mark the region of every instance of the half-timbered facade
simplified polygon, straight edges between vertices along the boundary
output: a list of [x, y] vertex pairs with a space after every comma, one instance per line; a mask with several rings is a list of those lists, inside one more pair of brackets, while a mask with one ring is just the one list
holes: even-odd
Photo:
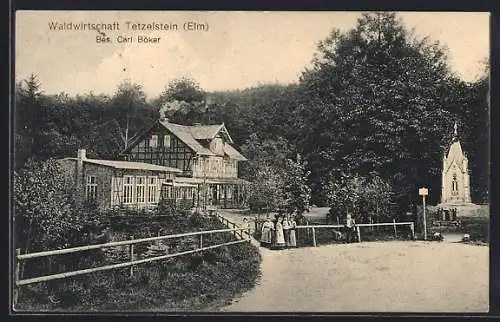
[[[166, 119], [160, 119], [134, 138], [129, 145], [122, 153], [122, 157], [128, 161], [140, 162], [181, 169], [182, 173], [176, 176], [172, 184], [188, 184], [197, 186], [196, 198], [196, 205], [217, 205], [223, 207], [239, 207], [244, 205], [246, 200], [246, 188], [248, 182], [238, 178], [238, 162], [247, 160], [232, 146], [233, 142], [224, 124], [212, 125], [205, 125], [197, 124], [190, 126], [175, 124], [170, 122]], [[165, 195], [169, 194], [171, 187], [166, 185], [162, 188]]]

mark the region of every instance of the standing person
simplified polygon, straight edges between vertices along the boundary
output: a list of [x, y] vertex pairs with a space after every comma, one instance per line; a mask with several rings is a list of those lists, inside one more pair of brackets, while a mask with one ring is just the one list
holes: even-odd
[[261, 231], [261, 237], [260, 242], [261, 240], [261, 246], [270, 247], [272, 240], [272, 232], [273, 224], [270, 219], [269, 216], [263, 224]]
[[275, 247], [276, 243], [276, 225], [278, 218], [278, 216], [276, 216], [275, 215], [274, 220], [271, 221], [272, 225], [271, 232], [272, 232], [271, 237], [271, 247]]
[[353, 239], [354, 236], [355, 222], [354, 218], [352, 218], [351, 214], [347, 214], [347, 217], [345, 227], [346, 239], [346, 243], [351, 243]]
[[297, 225], [295, 220], [292, 216], [289, 222], [290, 226], [289, 235], [289, 247], [297, 247], [296, 236], [296, 227]]
[[289, 247], [290, 239], [290, 225], [289, 216], [287, 215], [283, 217], [282, 223], [284, 235], [285, 245], [287, 247]]
[[284, 234], [283, 229], [283, 222], [282, 224], [283, 219], [280, 220], [280, 217], [278, 217], [276, 222], [275, 229], [275, 247], [278, 249], [284, 248], [285, 244]]
[[244, 217], [243, 220], [242, 228], [244, 228], [243, 232], [242, 230], [242, 235], [245, 234], [250, 238], [251, 234], [250, 229], [250, 223], [246, 217]]

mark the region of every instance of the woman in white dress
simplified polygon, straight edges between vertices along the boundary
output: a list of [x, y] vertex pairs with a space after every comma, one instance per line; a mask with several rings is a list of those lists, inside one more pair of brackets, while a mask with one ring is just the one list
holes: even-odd
[[284, 248], [285, 246], [285, 242], [283, 228], [283, 219], [279, 217], [277, 219], [275, 230], [275, 235], [276, 237], [274, 246], [279, 249]]
[[270, 219], [271, 218], [267, 218], [265, 222], [263, 224], [261, 231], [261, 236], [260, 243], [261, 241], [261, 246], [265, 246], [269, 247], [271, 243], [272, 239], [272, 234], [273, 224]]

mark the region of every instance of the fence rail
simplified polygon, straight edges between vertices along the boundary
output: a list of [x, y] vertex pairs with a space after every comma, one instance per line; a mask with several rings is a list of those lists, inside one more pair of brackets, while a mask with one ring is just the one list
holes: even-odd
[[[385, 223], [360, 224], [356, 224], [355, 227], [358, 241], [361, 242], [361, 236], [360, 227], [367, 227], [388, 226], [392, 226], [394, 230], [394, 235], [397, 236], [397, 226], [404, 225], [409, 225], [410, 227], [412, 240], [415, 236], [414, 227], [414, 222], [397, 222], [396, 223], [394, 219], [393, 222]], [[317, 246], [316, 239], [316, 229], [323, 228], [343, 228], [345, 225], [299, 225], [295, 227], [298, 229], [310, 229], [312, 232], [312, 238], [313, 246], [315, 247]]]
[[[26, 254], [20, 254], [20, 249], [16, 249], [14, 277], [14, 292], [13, 296], [14, 304], [17, 302], [18, 290], [20, 286], [60, 279], [102, 271], [130, 267], [131, 269], [130, 274], [133, 274], [132, 266], [136, 265], [175, 257], [199, 252], [220, 247], [242, 243], [250, 241], [250, 237], [247, 239], [242, 238], [242, 230], [248, 230], [248, 236], [250, 236], [249, 228], [234, 228], [230, 229], [225, 229], [202, 231], [136, 239], [92, 245], [55, 250]], [[21, 279], [19, 269], [21, 261], [29, 259], [46, 257], [71, 253], [82, 252], [90, 250], [121, 246], [130, 245], [130, 261], [121, 263], [90, 268], [49, 275], [42, 276], [26, 279]], [[146, 258], [138, 260], [134, 260], [134, 245], [137, 244], [175, 238], [187, 237], [190, 236], [199, 236], [198, 248], [181, 252]], [[237, 240], [209, 246], [203, 246], [203, 235], [209, 234], [209, 235], [227, 232], [240, 233], [241, 238]]]
[[89, 245], [63, 249], [40, 252], [27, 254], [23, 254], [16, 257], [20, 260], [57, 255], [79, 252], [96, 249], [107, 248], [128, 245], [160, 240], [178, 238], [182, 237], [202, 235], [206, 234], [215, 233], [231, 232], [235, 230], [240, 230], [244, 228], [239, 228], [237, 229], [225, 229], [206, 231], [202, 231], [186, 233], [167, 235], [161, 236], [127, 240], [124, 241], [112, 242], [101, 244]]
[[[217, 219], [221, 221], [222, 224], [229, 228], [230, 227], [234, 228], [238, 227], [238, 225], [221, 215], [217, 212], [215, 212], [214, 215]], [[243, 227], [239, 232], [235, 232], [235, 237], [242, 239], [244, 238], [243, 235], [244, 234], [246, 230], [246, 234], [248, 234], [247, 238], [251, 238], [251, 236], [250, 229], [248, 228]]]

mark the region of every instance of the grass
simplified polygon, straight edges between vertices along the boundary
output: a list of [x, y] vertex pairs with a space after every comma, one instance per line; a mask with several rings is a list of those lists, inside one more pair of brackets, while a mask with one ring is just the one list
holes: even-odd
[[[438, 207], [432, 206], [426, 206], [427, 227], [428, 235], [438, 231], [442, 233], [452, 232], [457, 233], [467, 233], [470, 235], [471, 241], [485, 243], [489, 242], [489, 206], [485, 205], [481, 205], [468, 210], [465, 215], [460, 215], [456, 218], [461, 222], [459, 227], [448, 226], [442, 227], [437, 227], [432, 225], [433, 221], [438, 219], [436, 212]], [[423, 235], [423, 210], [421, 206], [418, 209], [418, 220], [416, 226], [416, 230], [419, 235]]]
[[[95, 273], [66, 279], [50, 284], [54, 287], [59, 302], [55, 304], [48, 299], [48, 283], [43, 283], [22, 287], [17, 307], [19, 311], [178, 311], [207, 310], [224, 305], [234, 297], [253, 287], [260, 272], [260, 255], [255, 247], [247, 243], [225, 246], [200, 253], [182, 256], [162, 261], [143, 264], [136, 266], [132, 277], [129, 268]], [[223, 229], [223, 225], [213, 218], [183, 216], [176, 219], [179, 225], [189, 231], [200, 230]], [[119, 249], [114, 251], [115, 259], [108, 252], [104, 262], [112, 262], [121, 257], [126, 257], [127, 249]], [[231, 240], [232, 234], [214, 236], [213, 244]], [[144, 232], [153, 230], [144, 223], [134, 234], [140, 235]], [[193, 240], [187, 240], [178, 247], [192, 249]], [[119, 231], [115, 228], [114, 237], [122, 237], [130, 232]], [[128, 226], [124, 224], [122, 228], [126, 231]]]

